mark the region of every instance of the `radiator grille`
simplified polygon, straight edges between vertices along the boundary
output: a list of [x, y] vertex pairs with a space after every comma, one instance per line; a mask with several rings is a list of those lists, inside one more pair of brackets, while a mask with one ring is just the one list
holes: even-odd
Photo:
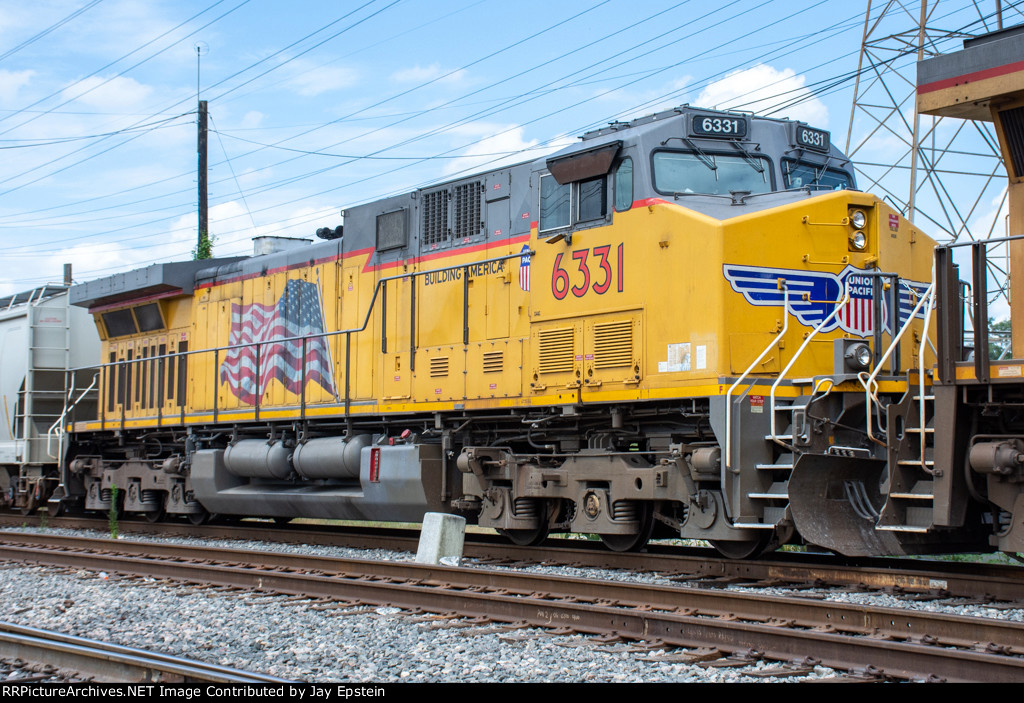
[[430, 357], [430, 377], [446, 377], [449, 373], [449, 357]]
[[543, 330], [538, 332], [539, 342], [539, 373], [571, 372], [574, 367], [574, 327]]
[[633, 364], [633, 324], [631, 320], [624, 320], [615, 322], [599, 323], [594, 325], [594, 369], [600, 369], [627, 366]]
[[1024, 106], [999, 112], [999, 116], [1011, 159], [1014, 176], [1019, 177], [1024, 175]]
[[498, 351], [486, 352], [483, 355], [483, 373], [501, 373], [503, 370], [503, 351], [499, 350]]
[[479, 180], [474, 182], [454, 187], [454, 224], [453, 229], [454, 237], [458, 239], [470, 237], [480, 233], [481, 229], [481, 184]]
[[429, 193], [424, 193], [421, 202], [421, 244], [430, 245], [444, 242], [449, 239], [448, 222], [449, 194], [447, 190], [442, 190]]

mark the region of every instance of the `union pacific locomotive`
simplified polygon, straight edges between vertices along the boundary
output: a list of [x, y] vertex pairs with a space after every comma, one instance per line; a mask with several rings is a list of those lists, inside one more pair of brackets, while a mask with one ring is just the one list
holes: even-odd
[[726, 556], [742, 557], [801, 539], [849, 554], [888, 554], [992, 548], [999, 520], [984, 501], [968, 500], [961, 472], [935, 470], [932, 379], [932, 275], [934, 242], [882, 200], [855, 189], [854, 169], [825, 132], [804, 123], [684, 107], [585, 133], [579, 142], [549, 157], [436, 185], [345, 210], [344, 225], [318, 232], [326, 241], [243, 258], [155, 265], [73, 287], [72, 303], [91, 312], [103, 343], [95, 417], [73, 410], [63, 465], [24, 487], [60, 507], [106, 511], [116, 485], [125, 512], [157, 520], [176, 515], [198, 524], [214, 515], [419, 521], [427, 511], [458, 513], [521, 544], [538, 543], [551, 531], [596, 534], [612, 550], [640, 549], [653, 534], [707, 540]]

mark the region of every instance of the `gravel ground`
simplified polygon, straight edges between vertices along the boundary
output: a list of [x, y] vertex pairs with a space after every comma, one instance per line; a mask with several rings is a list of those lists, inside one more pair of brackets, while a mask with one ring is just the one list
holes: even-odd
[[[308, 603], [289, 603], [285, 598], [224, 593], [145, 582], [139, 579], [119, 581], [101, 573], [6, 565], [0, 567], [5, 615], [0, 617], [17, 623], [150, 649], [303, 681], [318, 682], [721, 682], [794, 681], [831, 677], [835, 672], [821, 666], [801, 677], [749, 677], [750, 671], [778, 666], [762, 662], [739, 668], [707, 668], [671, 661], [672, 651], [642, 649], [625, 644], [603, 645], [583, 636], [551, 636], [539, 629], [511, 630], [414, 615], [392, 608], [315, 609]], [[1024, 618], [1024, 611], [910, 601], [883, 594], [842, 594], [823, 591], [825, 598], [1017, 620]], [[294, 553], [317, 554], [394, 561], [411, 561], [415, 555], [395, 552], [260, 543], [216, 542], [181, 538], [170, 541]], [[638, 576], [621, 572], [559, 567], [534, 567], [545, 572], [593, 578], [636, 579], [654, 583], [668, 582], [654, 573]], [[127, 535], [126, 540], [161, 541], [147, 536]], [[769, 589], [747, 589], [765, 593], [787, 593], [786, 589]], [[84, 534], [50, 528], [49, 533]]]

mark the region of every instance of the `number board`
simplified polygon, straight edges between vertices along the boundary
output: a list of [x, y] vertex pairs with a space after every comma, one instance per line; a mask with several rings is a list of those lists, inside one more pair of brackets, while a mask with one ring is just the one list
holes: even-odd
[[720, 115], [706, 115], [696, 114], [691, 117], [690, 128], [690, 135], [700, 137], [727, 138], [743, 138], [747, 136], [747, 118], [742, 116]]
[[830, 148], [830, 134], [828, 132], [799, 125], [796, 128], [796, 145], [802, 147], [818, 151], [827, 152]]

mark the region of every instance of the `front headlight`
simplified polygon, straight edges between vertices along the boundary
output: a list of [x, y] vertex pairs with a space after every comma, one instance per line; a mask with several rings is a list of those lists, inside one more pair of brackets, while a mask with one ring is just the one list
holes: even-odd
[[854, 228], [859, 230], [864, 228], [866, 224], [866, 214], [860, 210], [854, 210], [850, 215], [850, 221]]
[[870, 347], [864, 343], [851, 344], [846, 350], [845, 355], [847, 365], [853, 370], [865, 370], [869, 368], [872, 360], [872, 353]]
[[865, 233], [861, 231], [858, 231], [850, 235], [849, 241], [852, 248], [858, 251], [862, 251], [866, 248], [867, 242]]

